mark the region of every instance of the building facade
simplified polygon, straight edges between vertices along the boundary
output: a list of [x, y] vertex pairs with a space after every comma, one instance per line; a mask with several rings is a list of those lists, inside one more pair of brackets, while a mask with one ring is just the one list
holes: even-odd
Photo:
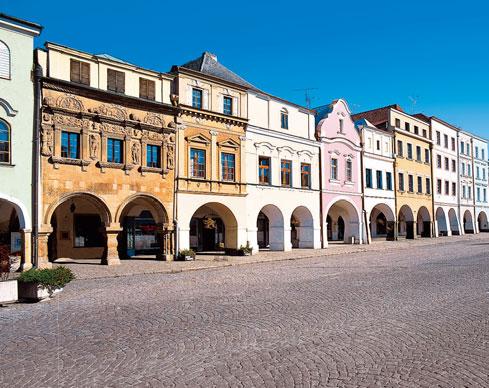
[[462, 224], [462, 229], [464, 234], [473, 234], [477, 232], [476, 225], [476, 215], [474, 193], [474, 185], [473, 170], [474, 166], [473, 157], [473, 138], [471, 134], [460, 130], [459, 137], [459, 195], [460, 217]]
[[395, 234], [396, 213], [395, 208], [394, 169], [393, 133], [385, 129], [379, 129], [365, 119], [361, 119], [356, 122], [356, 127], [360, 134], [363, 150], [362, 152], [364, 207], [366, 214], [366, 237], [369, 242], [378, 238], [390, 240], [394, 240]]
[[356, 120], [365, 119], [380, 128], [384, 128], [392, 132], [394, 136], [395, 168], [395, 187], [397, 223], [397, 237], [412, 239], [418, 237], [433, 237], [433, 212], [431, 151], [432, 143], [429, 124], [413, 116], [406, 114], [399, 105], [392, 105], [353, 115]]
[[361, 152], [361, 141], [347, 104], [344, 100], [340, 99], [334, 101], [330, 104], [316, 109], [316, 137], [321, 144], [321, 161], [320, 165], [321, 185], [322, 239], [322, 246], [327, 247], [330, 242], [362, 243], [365, 235], [362, 199]]
[[248, 244], [246, 226], [246, 150], [245, 132], [247, 121], [247, 89], [252, 86], [218, 62], [217, 57], [205, 51], [200, 57], [181, 66], [173, 66], [172, 71], [175, 77], [175, 91], [179, 97], [180, 114], [177, 141], [178, 152], [176, 186], [176, 215], [178, 231], [177, 245], [179, 250], [191, 248], [198, 252], [224, 252], [232, 254]]
[[473, 169], [474, 175], [474, 195], [475, 205], [476, 227], [477, 232], [489, 232], [488, 217], [489, 212], [488, 193], [488, 143], [486, 140], [476, 136], [473, 136], [473, 161], [474, 165]]
[[315, 124], [313, 112], [309, 110], [254, 89], [248, 91], [248, 125], [246, 131], [247, 199], [247, 221], [248, 239], [255, 252], [260, 249], [271, 250], [289, 250], [293, 248], [320, 248], [320, 238], [319, 155], [320, 149], [315, 137]]
[[171, 259], [174, 253], [173, 233], [174, 173], [176, 144], [175, 127], [176, 107], [172, 106], [170, 93], [172, 76], [140, 68], [107, 55], [93, 55], [48, 42], [45, 50], [38, 50], [39, 61], [44, 71], [42, 85], [41, 156], [40, 219], [38, 265], [46, 267], [54, 260], [69, 258], [77, 260], [96, 259], [107, 264], [118, 264], [120, 259], [145, 255], [162, 259]]
[[0, 180], [3, 184], [0, 190], [0, 260], [8, 260], [10, 255], [19, 258], [23, 269], [28, 269], [32, 267], [31, 252], [33, 181], [33, 152], [32, 147], [34, 139], [34, 84], [32, 80], [33, 66], [33, 54], [34, 38], [41, 33], [42, 27], [34, 23], [7, 16], [2, 14], [0, 18]]
[[458, 165], [458, 137], [459, 129], [451, 125], [436, 117], [427, 117], [423, 115], [415, 115], [430, 124], [433, 138], [433, 184], [434, 190], [433, 190], [435, 214], [435, 236], [444, 236], [459, 235], [463, 233], [460, 221], [461, 219], [459, 211], [459, 187], [458, 180], [459, 176]]

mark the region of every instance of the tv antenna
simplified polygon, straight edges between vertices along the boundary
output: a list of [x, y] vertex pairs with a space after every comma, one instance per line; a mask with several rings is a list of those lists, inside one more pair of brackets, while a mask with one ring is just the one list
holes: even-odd
[[311, 107], [311, 102], [314, 98], [313, 96], [312, 98], [309, 92], [313, 90], [318, 90], [318, 88], [303, 88], [301, 89], [295, 89], [292, 91], [299, 91], [304, 92], [304, 94], [306, 106], [309, 110]]
[[419, 96], [415, 95], [417, 96], [408, 96], [409, 100], [410, 100], [412, 105], [411, 106], [411, 113], [414, 114], [415, 112], [416, 105], [419, 99]]

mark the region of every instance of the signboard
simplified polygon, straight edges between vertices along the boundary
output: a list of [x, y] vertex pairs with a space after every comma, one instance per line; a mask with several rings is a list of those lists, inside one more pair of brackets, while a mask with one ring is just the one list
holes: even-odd
[[21, 233], [19, 232], [11, 232], [11, 241], [10, 248], [11, 246], [10, 253], [17, 253], [22, 251], [22, 240]]

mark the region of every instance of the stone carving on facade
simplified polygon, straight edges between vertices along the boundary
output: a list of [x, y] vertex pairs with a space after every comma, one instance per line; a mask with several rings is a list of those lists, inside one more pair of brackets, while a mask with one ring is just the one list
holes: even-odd
[[112, 104], [108, 105], [107, 104], [103, 104], [98, 107], [99, 108], [94, 109], [94, 112], [102, 115], [110, 117], [115, 118], [122, 121], [126, 120], [127, 116], [125, 109], [117, 105]]
[[50, 107], [53, 107], [55, 105], [55, 101], [53, 97], [47, 96], [43, 98], [43, 102], [45, 106], [46, 105]]
[[48, 157], [53, 155], [54, 147], [54, 132], [52, 128], [48, 127], [43, 127], [42, 129], [41, 150], [42, 155]]
[[167, 166], [166, 166], [168, 170], [173, 170], [174, 168], [175, 147], [175, 145], [170, 143], [169, 143], [166, 144], [167, 152]]
[[90, 121], [86, 119], [80, 119], [75, 117], [55, 114], [53, 118], [54, 123], [59, 125], [66, 126], [82, 128], [88, 129], [90, 126]]
[[61, 108], [74, 111], [82, 112], [84, 111], [84, 107], [82, 101], [78, 99], [75, 96], [67, 94], [58, 97], [56, 102], [56, 106], [60, 108]]
[[98, 138], [96, 135], [92, 134], [89, 137], [89, 144], [90, 158], [93, 160], [97, 159], [97, 156], [99, 147], [99, 143]]
[[152, 113], [147, 113], [143, 121], [146, 124], [158, 127], [164, 127], [165, 125], [165, 123], [163, 119], [159, 115]]
[[135, 142], [134, 142], [131, 147], [131, 151], [132, 161], [134, 165], [139, 165], [140, 163], [140, 154], [141, 152], [139, 143]]
[[145, 130], [143, 130], [142, 133], [142, 139], [146, 140], [161, 141], [162, 141], [164, 137], [163, 136], [162, 134], [157, 132]]

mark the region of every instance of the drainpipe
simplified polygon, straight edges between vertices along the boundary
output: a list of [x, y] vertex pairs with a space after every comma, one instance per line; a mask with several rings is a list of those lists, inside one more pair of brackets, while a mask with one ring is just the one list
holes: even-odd
[[364, 148], [364, 132], [363, 127], [360, 134], [361, 143], [360, 141], [361, 152], [360, 155], [361, 155], [360, 160], [361, 193], [362, 205], [362, 214], [364, 221], [365, 226], [362, 230], [362, 235], [364, 229], [366, 232], [366, 242], [368, 245], [371, 244], [371, 233], [369, 223], [367, 217], [365, 202], [365, 196], [364, 173], [364, 157], [365, 153]]
[[319, 142], [319, 191], [320, 213], [320, 234], [321, 248], [323, 249], [325, 248], [324, 239], [324, 230], [323, 207], [323, 198], [322, 194], [323, 184], [323, 180], [322, 149], [322, 143], [319, 136], [318, 140]]
[[[432, 237], [438, 237], [438, 235], [436, 235], [436, 230], [438, 229], [435, 225], [436, 220], [435, 199], [435, 194], [434, 179], [435, 175], [434, 171], [433, 154], [433, 145], [431, 142], [429, 146], [430, 154], [431, 176], [431, 185], [432, 207], [432, 214], [433, 220], [431, 228]], [[431, 122], [430, 124], [430, 139], [431, 137]]]
[[457, 191], [458, 213], [458, 219], [459, 235], [461, 235], [465, 234], [463, 221], [461, 217], [461, 195], [460, 191], [461, 187], [460, 168], [460, 157], [459, 136], [459, 131], [457, 131], [456, 140], [457, 138], [457, 143], [456, 147], [457, 151]]
[[471, 136], [470, 140], [471, 150], [470, 149], [471, 154], [472, 176], [472, 193], [473, 211], [473, 215], [472, 219], [473, 223], [473, 233], [476, 234], [478, 233], [478, 223], [476, 222], [477, 218], [476, 209], [476, 178], [475, 171], [474, 152], [473, 139]]
[[396, 167], [397, 162], [396, 161], [398, 153], [397, 147], [396, 134], [394, 129], [393, 132], [392, 143], [393, 157], [393, 172], [394, 206], [394, 240], [397, 241], [399, 232], [399, 222], [397, 209], [398, 207], [398, 175]]
[[33, 142], [32, 155], [33, 159], [32, 174], [32, 232], [31, 239], [33, 265], [37, 267], [38, 265], [38, 234], [39, 230], [38, 226], [39, 218], [38, 216], [39, 212], [39, 185], [40, 173], [39, 169], [40, 163], [40, 151], [39, 140], [41, 121], [41, 117], [40, 113], [42, 68], [38, 60], [38, 52], [34, 50], [34, 89], [33, 136]]

